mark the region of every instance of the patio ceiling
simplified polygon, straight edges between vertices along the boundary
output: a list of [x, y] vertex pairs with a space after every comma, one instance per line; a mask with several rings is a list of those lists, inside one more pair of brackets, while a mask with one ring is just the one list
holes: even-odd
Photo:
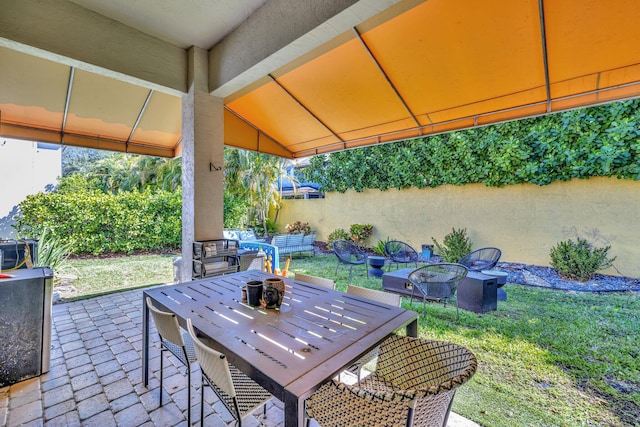
[[[485, 0], [401, 1], [314, 49], [264, 73], [231, 93], [225, 93], [225, 145], [293, 158], [473, 127], [640, 96], [640, 3], [635, 0]], [[170, 157], [180, 154], [181, 122], [181, 97], [164, 92], [0, 46], [0, 135]], [[216, 87], [209, 87], [213, 95], [222, 96]]]

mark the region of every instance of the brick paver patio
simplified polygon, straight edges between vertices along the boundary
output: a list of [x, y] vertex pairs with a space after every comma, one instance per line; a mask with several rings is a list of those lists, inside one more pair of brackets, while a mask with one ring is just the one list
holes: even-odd
[[[150, 377], [148, 388], [141, 384], [142, 330], [142, 290], [135, 290], [68, 303], [53, 305], [51, 368], [47, 374], [0, 389], [0, 426], [121, 426], [125, 427], [146, 426], [186, 426], [187, 396], [185, 367], [171, 355], [164, 367], [164, 405], [159, 407], [159, 346], [157, 333], [151, 326]], [[262, 419], [262, 409], [243, 421], [243, 425], [276, 427], [283, 426], [282, 402], [274, 398], [267, 405], [267, 419]], [[221, 404], [209, 389], [205, 387], [205, 426], [225, 426], [233, 422], [224, 410], [218, 410]], [[192, 423], [200, 424], [199, 394], [201, 389], [199, 368], [196, 364], [192, 369]], [[452, 413], [448, 426], [462, 427], [476, 425]]]

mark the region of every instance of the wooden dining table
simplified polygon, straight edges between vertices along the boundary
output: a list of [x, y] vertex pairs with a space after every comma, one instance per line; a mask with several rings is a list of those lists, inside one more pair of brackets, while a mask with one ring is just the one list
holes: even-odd
[[388, 336], [405, 328], [408, 336], [417, 336], [418, 313], [285, 277], [285, 293], [280, 310], [267, 309], [263, 306], [253, 307], [242, 301], [242, 288], [248, 281], [265, 279], [276, 276], [255, 270], [196, 280], [179, 284], [156, 287], [143, 292], [143, 350], [142, 373], [144, 385], [148, 385], [149, 367], [149, 312], [144, 301], [147, 295], [158, 308], [176, 314], [180, 324], [185, 327], [187, 318], [191, 318], [194, 326], [209, 346], [224, 353], [230, 362], [284, 403], [284, 420], [287, 427], [303, 425], [304, 416], [304, 401], [318, 388], [379, 344]]

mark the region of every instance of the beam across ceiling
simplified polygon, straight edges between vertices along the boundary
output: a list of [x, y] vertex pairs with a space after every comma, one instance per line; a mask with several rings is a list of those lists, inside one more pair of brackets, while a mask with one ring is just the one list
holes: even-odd
[[270, 0], [211, 50], [209, 55], [210, 71], [209, 87], [213, 95], [223, 98], [249, 87], [274, 71], [296, 60], [366, 20], [388, 13], [395, 14], [419, 4], [422, 0], [325, 0], [321, 1], [309, 0]]

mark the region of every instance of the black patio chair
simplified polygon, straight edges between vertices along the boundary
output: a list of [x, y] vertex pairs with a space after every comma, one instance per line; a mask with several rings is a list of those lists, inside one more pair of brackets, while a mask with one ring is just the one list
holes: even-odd
[[367, 266], [367, 255], [356, 245], [350, 241], [342, 240], [335, 240], [332, 244], [333, 249], [338, 259], [338, 264], [336, 268], [336, 277], [340, 264], [349, 265], [350, 269], [349, 278], [349, 282], [351, 282], [353, 265], [364, 265], [367, 272], [367, 277], [369, 277]]
[[417, 289], [422, 294], [423, 302], [423, 315], [426, 315], [426, 301], [442, 302], [446, 306], [450, 302], [455, 302], [456, 306], [456, 319], [459, 319], [459, 314], [456, 291], [458, 286], [467, 276], [468, 270], [465, 266], [455, 263], [439, 263], [421, 267], [413, 271], [409, 274], [408, 278], [412, 285], [411, 304]]
[[419, 256], [415, 249], [406, 243], [401, 241], [393, 240], [385, 243], [384, 250], [387, 257], [390, 258], [389, 271], [390, 271], [392, 263], [396, 263], [396, 270], [400, 264], [407, 264], [414, 263], [416, 268], [418, 267]]
[[458, 264], [462, 264], [470, 271], [490, 270], [497, 264], [501, 256], [501, 250], [494, 247], [486, 247], [471, 252], [462, 257], [458, 262]]

